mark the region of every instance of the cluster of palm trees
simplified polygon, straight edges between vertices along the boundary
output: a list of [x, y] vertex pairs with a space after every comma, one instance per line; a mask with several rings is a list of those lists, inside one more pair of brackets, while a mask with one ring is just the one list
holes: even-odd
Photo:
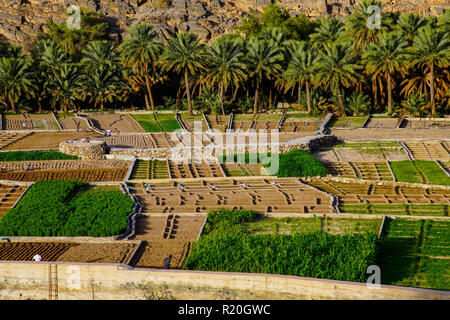
[[302, 41], [291, 39], [282, 27], [266, 27], [257, 35], [228, 34], [206, 44], [196, 33], [181, 32], [174, 35], [165, 43], [161, 41], [155, 29], [147, 24], [134, 24], [119, 47], [106, 40], [93, 41], [87, 44], [79, 61], [74, 61], [60, 43], [48, 39], [37, 41], [31, 54], [25, 55], [14, 46], [0, 52], [0, 104], [16, 113], [19, 101], [34, 100], [41, 112], [44, 103], [50, 104], [51, 109], [76, 110], [82, 100], [103, 110], [105, 104], [124, 105], [130, 97], [143, 95], [148, 110], [156, 109], [155, 90], [168, 85], [169, 80], [175, 80], [184, 89], [188, 111], [192, 115], [193, 99], [208, 88], [214, 88], [218, 94], [220, 112], [225, 114], [224, 105], [232, 103], [239, 98], [252, 96], [254, 113], [275, 104], [276, 99], [287, 96], [300, 101], [305, 96], [307, 112], [314, 112], [318, 106], [317, 95], [324, 96], [320, 103], [333, 107], [341, 114], [346, 114], [346, 104], [355, 107], [355, 112], [384, 111], [379, 105], [386, 105], [389, 114], [400, 110], [409, 114], [428, 109], [432, 115], [447, 112], [449, 101], [450, 29], [450, 15], [448, 11], [437, 17], [423, 17], [413, 14], [398, 15], [382, 13], [380, 28], [371, 28], [367, 23], [371, 13], [368, 9], [371, 5], [383, 6], [378, 0], [363, 0], [355, 12], [344, 21], [334, 18], [321, 19], [317, 28]]

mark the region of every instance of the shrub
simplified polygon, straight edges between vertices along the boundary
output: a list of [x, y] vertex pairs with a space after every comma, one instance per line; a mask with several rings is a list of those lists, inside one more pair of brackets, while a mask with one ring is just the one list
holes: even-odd
[[277, 172], [270, 172], [274, 170], [269, 166], [272, 164], [265, 164], [265, 166], [268, 170], [270, 175], [276, 175], [279, 177], [298, 177], [321, 176], [326, 176], [328, 173], [328, 171], [324, 165], [318, 160], [311, 155], [308, 151], [304, 150], [295, 150], [279, 155], [279, 167]]

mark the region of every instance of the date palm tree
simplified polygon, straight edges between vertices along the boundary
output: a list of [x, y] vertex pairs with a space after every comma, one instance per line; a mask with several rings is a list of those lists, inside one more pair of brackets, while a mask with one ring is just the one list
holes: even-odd
[[88, 44], [86, 49], [83, 52], [83, 57], [81, 63], [85, 69], [93, 69], [98, 68], [101, 66], [106, 66], [115, 70], [120, 60], [118, 52], [111, 41], [102, 40], [98, 40], [92, 42]]
[[256, 85], [254, 103], [254, 114], [258, 114], [259, 97], [263, 80], [267, 79], [271, 80], [282, 74], [283, 68], [282, 64], [284, 60], [283, 48], [271, 40], [263, 40], [251, 39], [248, 44], [248, 57], [250, 74], [250, 78], [254, 78]]
[[435, 75], [437, 67], [445, 69], [449, 67], [450, 63], [450, 40], [449, 33], [440, 32], [428, 27], [426, 27], [420, 30], [420, 31], [414, 40], [414, 44], [410, 51], [411, 65], [427, 70], [429, 80], [429, 84], [431, 105], [431, 114], [433, 118], [436, 113], [435, 88]]
[[218, 38], [211, 46], [208, 51], [207, 60], [207, 70], [204, 79], [205, 82], [210, 85], [217, 85], [218, 87], [219, 101], [223, 116], [224, 115], [223, 100], [225, 94], [230, 85], [237, 87], [243, 82], [244, 82], [247, 76], [246, 72], [247, 66], [245, 62], [245, 58], [244, 49], [241, 41], [235, 40], [229, 40]]
[[284, 73], [284, 77], [286, 80], [286, 88], [288, 89], [298, 84], [300, 92], [303, 83], [306, 87], [306, 92], [308, 113], [312, 113], [311, 95], [310, 97], [311, 80], [314, 66], [318, 57], [318, 52], [307, 43], [303, 41], [293, 41], [289, 47], [291, 59], [285, 72]]
[[394, 28], [394, 32], [400, 35], [404, 39], [405, 39], [412, 44], [414, 38], [418, 33], [420, 29], [426, 25], [426, 20], [422, 17], [416, 14], [402, 14], [396, 24]]
[[388, 113], [392, 114], [392, 87], [394, 83], [393, 75], [397, 72], [401, 72], [402, 73], [406, 66], [407, 56], [406, 51], [407, 43], [400, 35], [394, 34], [385, 34], [378, 42], [370, 43], [363, 55], [363, 60], [366, 66], [366, 72], [374, 77], [381, 75], [386, 82], [388, 97]]
[[[392, 19], [386, 14], [382, 12], [384, 5], [380, 0], [363, 0], [355, 9], [353, 13], [347, 17], [346, 30], [348, 35], [352, 40], [354, 44], [354, 49], [359, 53], [366, 48], [369, 43], [377, 41], [380, 35], [386, 33], [391, 29]], [[377, 25], [378, 20], [379, 18], [379, 25]], [[374, 9], [380, 10], [378, 12]]]
[[188, 112], [191, 117], [192, 113], [192, 107], [189, 80], [191, 76], [197, 75], [200, 71], [205, 69], [206, 53], [204, 44], [201, 43], [198, 35], [191, 32], [180, 32], [170, 38], [167, 46], [162, 58], [163, 64], [163, 69], [169, 71], [173, 71], [178, 74], [183, 74], [185, 84], [188, 107]]
[[315, 29], [315, 33], [310, 35], [310, 39], [312, 43], [314, 48], [322, 50], [328, 45], [337, 41], [345, 37], [345, 27], [344, 23], [340, 20], [335, 18], [324, 18], [320, 20], [320, 26]]
[[100, 110], [103, 111], [104, 109], [104, 105], [107, 101], [112, 102], [114, 98], [119, 96], [119, 92], [123, 86], [123, 83], [115, 70], [111, 69], [106, 65], [100, 65], [100, 67], [96, 68], [91, 72], [87, 73], [85, 76], [86, 89], [91, 98], [90, 99], [90, 103], [94, 102], [94, 109], [100, 103]]
[[[150, 74], [156, 71], [160, 56], [163, 51], [163, 47], [158, 38], [158, 34], [153, 27], [145, 24], [137, 24], [130, 27], [129, 35], [120, 46], [122, 62], [125, 68], [131, 68], [134, 73], [144, 76], [148, 96], [150, 100], [152, 110], [155, 110], [155, 105], [152, 93], [152, 83], [150, 79]], [[150, 110], [150, 106], [146, 103], [147, 110]]]
[[341, 115], [345, 115], [343, 95], [343, 86], [348, 88], [356, 85], [361, 78], [361, 66], [355, 62], [356, 58], [352, 51], [351, 43], [335, 43], [325, 48], [325, 53], [321, 54], [316, 61], [313, 70], [313, 82], [316, 87], [321, 86], [335, 92], [338, 97], [340, 111]]
[[82, 75], [76, 66], [67, 63], [63, 63], [60, 68], [55, 74], [55, 78], [50, 87], [51, 92], [53, 97], [54, 103], [60, 103], [65, 114], [67, 113], [69, 107], [75, 107], [75, 100], [82, 97], [82, 87], [84, 83]]
[[17, 113], [16, 104], [22, 97], [28, 98], [34, 96], [36, 87], [34, 81], [34, 75], [30, 68], [31, 64], [31, 60], [27, 58], [0, 58], [0, 101], [8, 110], [8, 103], [14, 113]]

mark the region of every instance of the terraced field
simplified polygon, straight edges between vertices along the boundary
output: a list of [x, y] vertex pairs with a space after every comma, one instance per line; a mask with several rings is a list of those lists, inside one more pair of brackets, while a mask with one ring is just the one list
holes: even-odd
[[206, 117], [209, 123], [212, 130], [216, 130], [221, 132], [225, 132], [227, 128], [229, 121], [230, 116], [216, 115], [208, 115]]
[[140, 197], [145, 205], [143, 213], [147, 214], [158, 213], [205, 213], [219, 208], [234, 209], [246, 209], [251, 208], [257, 212], [280, 213], [329, 213], [333, 211], [330, 204], [330, 197], [299, 182], [295, 179], [247, 179], [243, 182], [233, 179], [227, 179], [215, 181], [199, 179], [198, 181], [182, 183], [182, 189], [176, 180], [169, 182], [152, 182], [153, 190], [147, 194], [141, 184], [130, 184], [132, 193]]
[[332, 128], [353, 129], [357, 128], [361, 128], [367, 118], [368, 117], [349, 117], [345, 118], [340, 118], [332, 120], [331, 125]]
[[450, 189], [444, 188], [425, 187], [415, 186], [403, 186], [393, 182], [386, 185], [380, 185], [374, 182], [357, 183], [353, 182], [346, 183], [329, 180], [313, 179], [307, 183], [314, 186], [321, 190], [335, 194], [339, 199], [341, 213], [351, 213], [364, 214], [368, 213], [379, 214], [429, 216], [448, 216], [450, 207]]
[[307, 119], [287, 118], [283, 123], [280, 129], [280, 132], [302, 132], [304, 131], [309, 132], [313, 132], [318, 130], [320, 122], [320, 119], [316, 120], [312, 119]]
[[0, 180], [32, 182], [42, 180], [69, 180], [71, 179], [80, 180], [84, 182], [94, 182], [121, 181], [125, 178], [128, 168], [106, 168], [104, 169], [89, 169], [67, 170], [23, 171], [0, 172]]
[[411, 161], [391, 162], [390, 165], [394, 174], [398, 181], [414, 183], [432, 184], [439, 185], [445, 185], [450, 186], [450, 178], [445, 172], [438, 164], [433, 161], [415, 160], [416, 161]]
[[170, 175], [173, 179], [188, 178], [195, 178], [218, 177], [224, 177], [225, 175], [219, 163], [208, 163], [204, 161], [201, 163], [189, 163], [168, 161]]
[[393, 177], [386, 162], [381, 161], [379, 162], [322, 162], [328, 169], [330, 174], [338, 176], [353, 178], [363, 179], [368, 180], [373, 180], [394, 181]]
[[27, 171], [50, 170], [69, 170], [92, 169], [104, 169], [123, 168], [127, 169], [131, 163], [131, 161], [121, 160], [47, 160], [43, 161], [28, 161], [6, 162], [0, 162], [0, 167], [5, 169], [10, 172], [13, 171]]
[[78, 123], [78, 128], [80, 131], [83, 130], [88, 130], [89, 126], [86, 120], [82, 118], [78, 118], [73, 115], [71, 115], [57, 114], [58, 119], [64, 131], [65, 130], [75, 130], [77, 129], [77, 125]]
[[146, 132], [172, 132], [180, 129], [179, 125], [176, 119], [174, 113], [154, 113], [150, 114], [133, 114], [131, 115], [142, 127]]
[[59, 148], [59, 144], [64, 141], [86, 137], [91, 137], [95, 135], [93, 132], [33, 132], [3, 147], [2, 150], [36, 150], [57, 149]]
[[26, 186], [12, 185], [0, 184], [0, 218], [14, 205], [27, 188]]
[[0, 132], [0, 149], [3, 149], [10, 144], [15, 142], [29, 135], [29, 133], [16, 133]]
[[449, 129], [450, 127], [450, 119], [430, 121], [429, 119], [425, 119], [420, 120], [410, 119], [406, 119], [402, 122], [401, 127], [402, 128], [410, 128], [417, 129], [415, 128], [435, 129], [437, 128], [442, 129]]
[[382, 282], [387, 284], [446, 290], [450, 289], [449, 275], [448, 271], [450, 267], [450, 243], [449, 239], [450, 231], [450, 221], [420, 220], [397, 219], [388, 221], [380, 252], [381, 262], [380, 268], [383, 270]]
[[108, 146], [119, 148], [145, 149], [164, 148], [169, 148], [177, 146], [190, 145], [205, 145], [211, 143], [205, 139], [205, 141], [200, 142], [197, 140], [202, 138], [192, 134], [188, 134], [156, 133], [150, 133], [143, 135], [131, 135], [109, 136], [104, 136], [96, 138], [96, 140], [105, 141]]
[[101, 130], [112, 130], [112, 133], [123, 133], [144, 132], [141, 126], [130, 116], [126, 114], [108, 114], [92, 113], [87, 115], [88, 118], [91, 119], [94, 126]]
[[391, 129], [396, 128], [399, 122], [399, 119], [385, 118], [371, 118], [366, 124], [365, 128], [370, 128]]
[[248, 176], [265, 176], [269, 175], [263, 165], [261, 164], [236, 163], [224, 163], [223, 166], [225, 172], [227, 176], [231, 177]]
[[405, 146], [409, 149], [412, 155], [414, 160], [433, 160], [450, 161], [450, 155], [448, 146], [448, 142], [441, 142], [438, 141], [434, 142], [404, 142]]
[[143, 180], [162, 179], [166, 179], [170, 178], [170, 176], [168, 168], [167, 161], [155, 160], [136, 160], [133, 170], [130, 176], [130, 180]]
[[203, 117], [203, 115], [195, 115], [189, 116], [188, 114], [184, 113], [182, 114], [181, 115], [181, 120], [184, 124], [186, 128], [189, 132], [194, 132], [195, 128], [194, 129], [194, 125], [201, 126], [197, 131], [203, 131], [203, 132], [208, 130], [208, 126]]
[[4, 120], [4, 129], [7, 130], [59, 130], [59, 127], [54, 119], [52, 114], [28, 114], [24, 115], [9, 115], [5, 116]]
[[306, 233], [321, 231], [327, 232], [331, 234], [350, 234], [371, 232], [374, 233], [378, 233], [381, 225], [381, 219], [377, 218], [373, 219], [360, 219], [338, 218], [322, 217], [309, 218], [268, 218], [262, 219], [256, 222], [246, 223], [245, 226], [247, 233], [251, 235], [270, 234], [283, 234]]
[[32, 261], [33, 255], [38, 254], [42, 257], [42, 261], [78, 262], [93, 263], [127, 263], [139, 243], [135, 242], [92, 243], [76, 242], [62, 242], [52, 241], [50, 242], [0, 242], [0, 260], [9, 261]]

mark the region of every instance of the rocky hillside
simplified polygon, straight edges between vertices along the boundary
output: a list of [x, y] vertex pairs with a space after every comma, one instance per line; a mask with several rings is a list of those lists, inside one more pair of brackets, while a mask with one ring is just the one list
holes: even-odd
[[[204, 38], [209, 39], [229, 30], [238, 24], [241, 17], [248, 15], [250, 8], [259, 10], [271, 1], [267, 0], [0, 0], [0, 41], [9, 41], [13, 43], [29, 42], [43, 27], [48, 19], [56, 21], [64, 21], [64, 9], [73, 4], [99, 12], [104, 19], [110, 23], [112, 33], [121, 33], [127, 30], [128, 26], [136, 22], [143, 22], [156, 25], [163, 37], [168, 38], [171, 32], [190, 30], [201, 34]], [[282, 0], [279, 4], [288, 10], [293, 15], [303, 13], [313, 18], [317, 18], [328, 15], [343, 16], [350, 14], [353, 8], [360, 0]], [[388, 10], [395, 10], [403, 12], [415, 12], [434, 15], [438, 14], [445, 8], [450, 8], [449, 0], [384, 0]]]

